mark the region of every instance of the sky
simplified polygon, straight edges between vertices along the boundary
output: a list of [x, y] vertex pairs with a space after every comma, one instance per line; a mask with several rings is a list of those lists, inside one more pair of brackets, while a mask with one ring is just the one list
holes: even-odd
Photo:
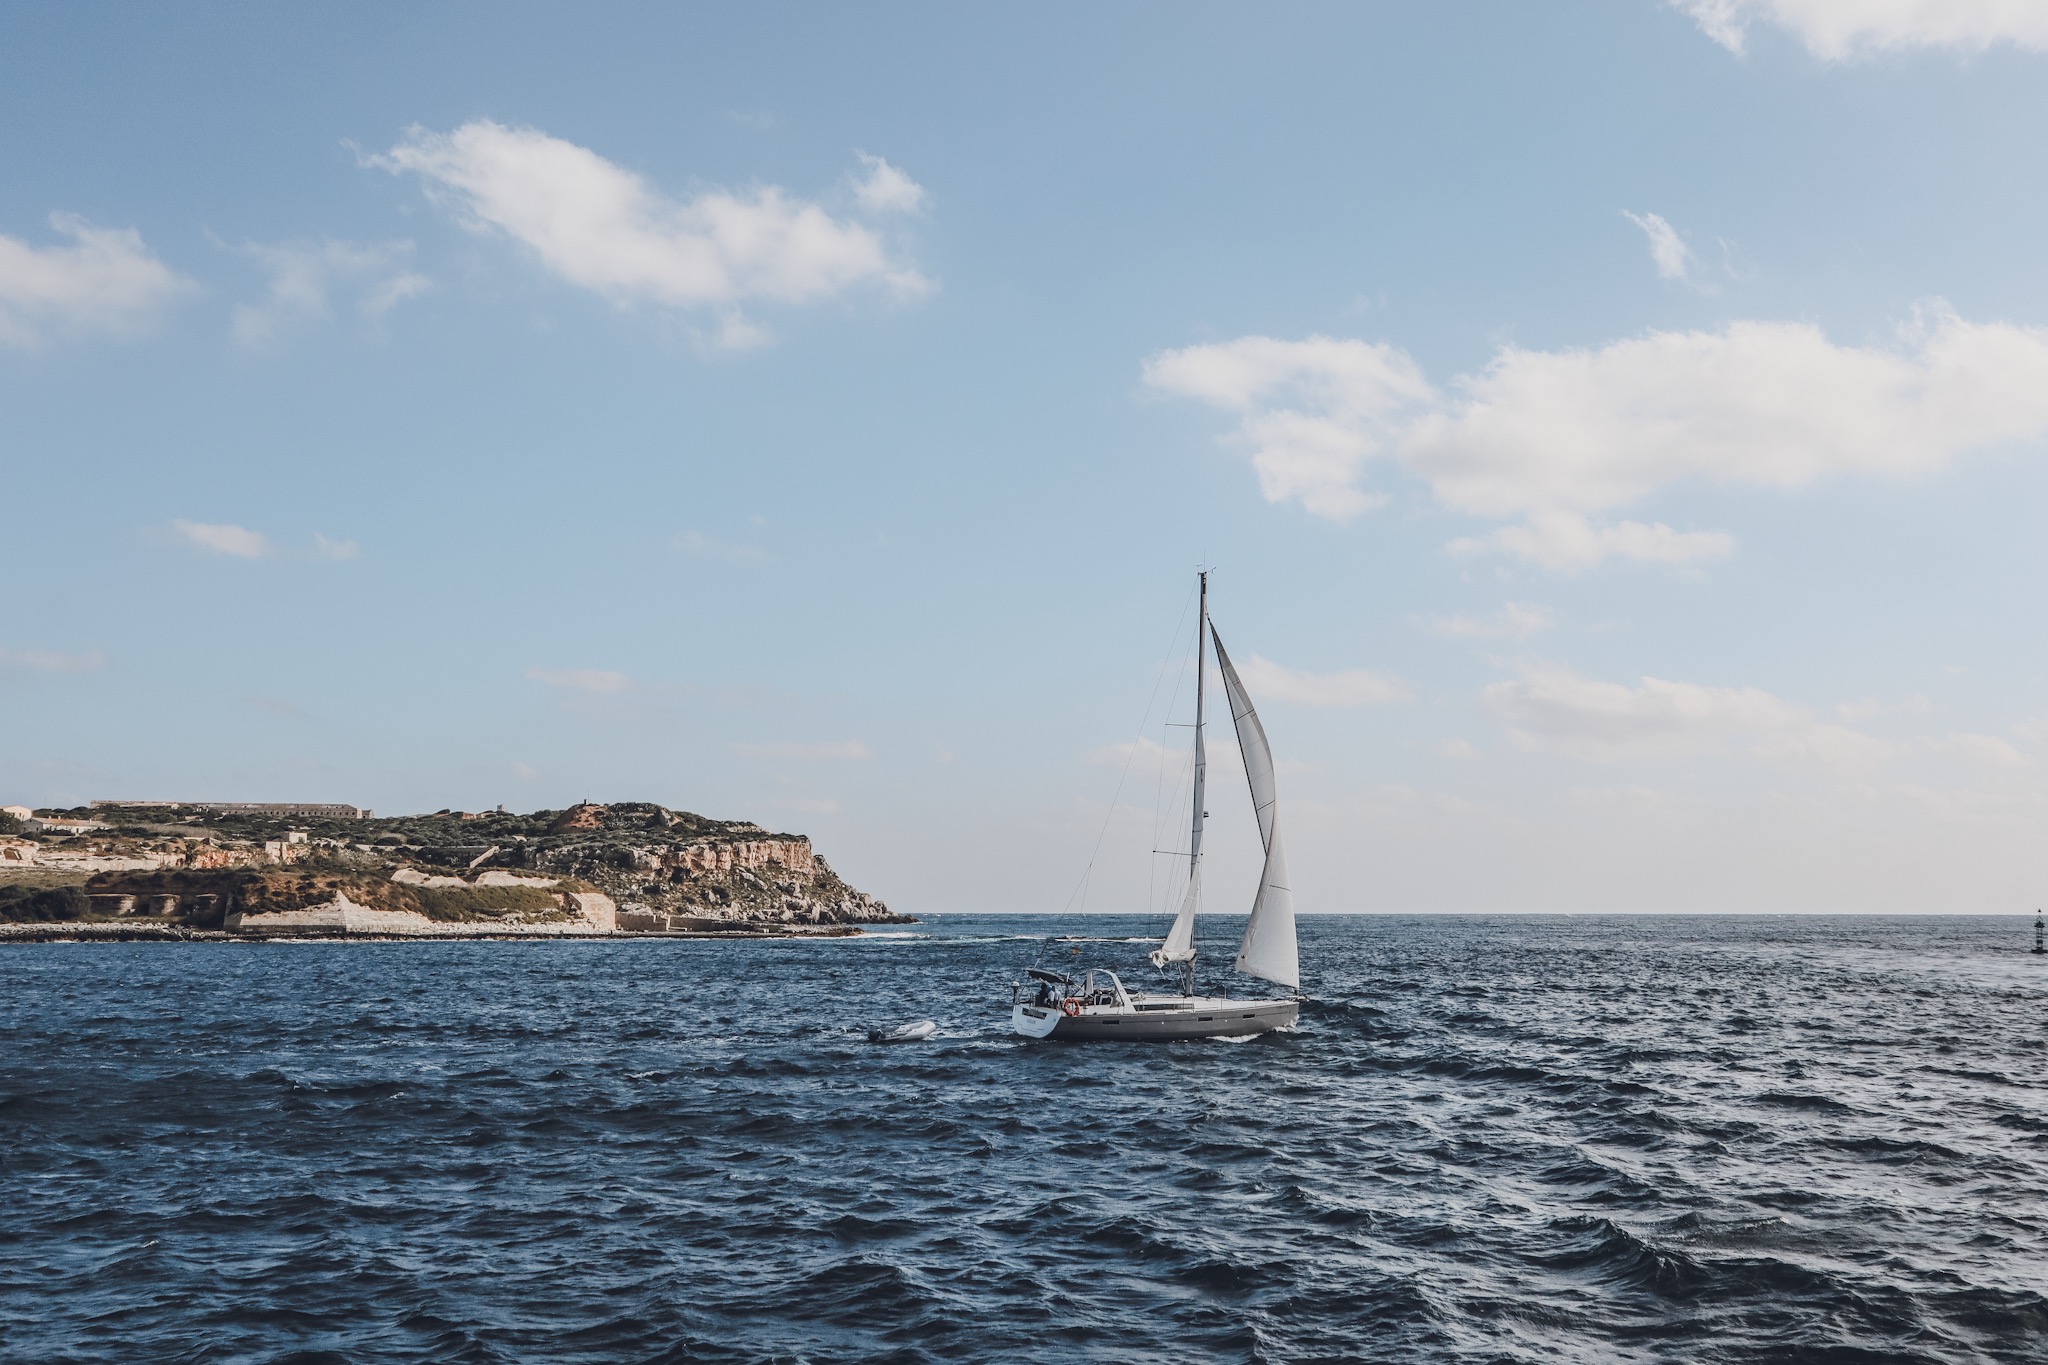
[[[2048, 0], [1728, 0], [1222, 5], [8, 5], [0, 21], [0, 800], [50, 807], [100, 798], [343, 801], [390, 813], [641, 800], [805, 834], [852, 883], [908, 912], [1161, 910], [1172, 898], [1196, 568], [1274, 744], [1297, 907], [1306, 912], [2023, 912], [2048, 899]], [[1258, 846], [1224, 714], [1213, 714], [1207, 908], [1247, 908]]]

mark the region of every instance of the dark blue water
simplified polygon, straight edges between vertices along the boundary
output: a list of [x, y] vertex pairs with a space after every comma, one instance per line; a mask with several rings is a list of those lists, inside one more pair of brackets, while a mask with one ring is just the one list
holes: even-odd
[[[1047, 922], [948, 916], [913, 936], [839, 942], [9, 946], [0, 955], [0, 1356], [21, 1361], [1982, 1361], [2048, 1360], [2048, 966], [2017, 919], [1360, 918], [1304, 921], [1309, 1001], [1297, 1032], [1242, 1043], [1031, 1045], [1005, 1035], [1007, 982], [1037, 949], [1013, 935]], [[868, 1046], [868, 1025], [931, 1016], [943, 1031], [924, 1045]], [[1137, 973], [1141, 944], [1100, 943], [1084, 956]], [[1142, 931], [1139, 921], [1090, 921], [1090, 932]]]

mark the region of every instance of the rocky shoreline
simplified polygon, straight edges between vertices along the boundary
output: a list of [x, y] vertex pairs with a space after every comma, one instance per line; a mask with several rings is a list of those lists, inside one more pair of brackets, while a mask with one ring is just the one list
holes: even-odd
[[591, 804], [532, 813], [439, 811], [429, 815], [378, 819], [351, 807], [294, 807], [280, 814], [235, 808], [96, 804], [91, 808], [13, 813], [0, 833], [0, 942], [301, 938], [378, 939], [540, 939], [602, 937], [844, 936], [864, 924], [915, 922], [842, 880], [803, 835], [773, 833], [751, 822], [716, 820], [647, 803]]
[[240, 943], [284, 942], [560, 941], [565, 940], [617, 942], [657, 939], [721, 940], [790, 939], [835, 939], [860, 937], [867, 931], [851, 925], [770, 927], [739, 926], [720, 930], [609, 931], [581, 925], [544, 926], [438, 925], [420, 929], [351, 930], [331, 928], [254, 932], [191, 928], [183, 925], [108, 921], [81, 921], [64, 923], [0, 923], [0, 944], [142, 942]]

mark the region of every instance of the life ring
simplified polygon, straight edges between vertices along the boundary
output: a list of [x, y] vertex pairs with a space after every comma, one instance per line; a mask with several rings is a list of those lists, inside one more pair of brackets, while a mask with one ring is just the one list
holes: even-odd
[[1082, 1012], [1082, 1005], [1078, 1000], [1070, 998], [1063, 1002], [1061, 1007], [1064, 1014], [1070, 1018], [1078, 1018]]

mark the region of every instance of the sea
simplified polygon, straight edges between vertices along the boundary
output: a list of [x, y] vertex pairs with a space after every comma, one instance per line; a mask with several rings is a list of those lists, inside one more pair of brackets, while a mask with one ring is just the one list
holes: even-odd
[[[1148, 984], [1146, 919], [958, 915], [845, 940], [55, 944], [0, 946], [0, 1358], [34, 1362], [1688, 1362], [2048, 1362], [2048, 963], [2018, 917], [1313, 917], [1301, 921], [1304, 1002], [1296, 1030], [1245, 1041], [1058, 1044], [1007, 1032], [1012, 984], [1029, 965], [1106, 967]], [[1214, 916], [1202, 925], [1204, 987], [1257, 987], [1226, 972], [1240, 921]], [[939, 1028], [926, 1043], [871, 1044], [869, 1029], [930, 1018]]]

